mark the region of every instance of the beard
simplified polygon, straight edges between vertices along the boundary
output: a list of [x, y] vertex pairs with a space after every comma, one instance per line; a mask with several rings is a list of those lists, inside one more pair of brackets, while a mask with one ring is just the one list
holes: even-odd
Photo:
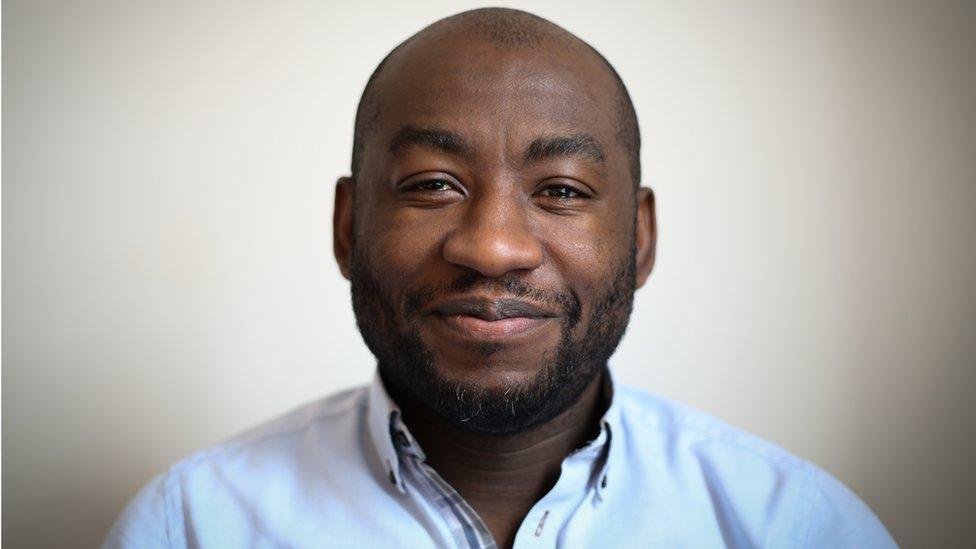
[[[390, 396], [402, 406], [406, 399], [423, 407], [463, 432], [498, 435], [519, 433], [551, 420], [572, 406], [587, 388], [604, 370], [625, 331], [631, 313], [636, 285], [636, 248], [632, 238], [628, 256], [617, 264], [602, 287], [597, 290], [583, 324], [583, 305], [574, 293], [531, 287], [513, 272], [494, 279], [470, 272], [447, 284], [422, 287], [406, 293], [399, 301], [384, 289], [377, 276], [382, 271], [369, 264], [354, 241], [350, 273], [352, 300], [358, 328], [368, 347], [377, 359], [379, 373]], [[560, 339], [556, 348], [545, 352], [536, 374], [527, 380], [507, 383], [503, 388], [487, 389], [465, 381], [446, 378], [437, 368], [435, 355], [420, 337], [421, 310], [435, 300], [478, 288], [502, 290], [514, 297], [531, 299], [561, 313]], [[483, 344], [474, 351], [486, 360], [503, 348], [503, 344]]]

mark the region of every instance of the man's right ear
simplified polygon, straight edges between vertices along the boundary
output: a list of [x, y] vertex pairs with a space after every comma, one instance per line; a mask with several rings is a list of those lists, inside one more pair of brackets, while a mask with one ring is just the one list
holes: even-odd
[[352, 233], [353, 227], [353, 197], [355, 182], [351, 177], [342, 177], [337, 181], [335, 192], [333, 223], [333, 240], [334, 254], [341, 273], [346, 279], [350, 278]]

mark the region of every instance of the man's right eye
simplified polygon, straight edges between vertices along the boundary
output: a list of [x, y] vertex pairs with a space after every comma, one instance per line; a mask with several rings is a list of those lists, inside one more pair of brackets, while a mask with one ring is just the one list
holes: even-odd
[[427, 174], [419, 174], [402, 182], [396, 189], [404, 204], [420, 207], [440, 207], [455, 203], [465, 198], [465, 192], [461, 184], [452, 178], [438, 173], [431, 173]]
[[409, 185], [403, 190], [408, 191], [413, 190], [422, 191], [444, 191], [452, 189], [452, 185], [444, 180], [434, 179], [432, 180], [427, 180]]

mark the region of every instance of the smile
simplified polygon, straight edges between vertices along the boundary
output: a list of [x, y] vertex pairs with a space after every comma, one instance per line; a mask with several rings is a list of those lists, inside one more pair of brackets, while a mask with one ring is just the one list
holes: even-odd
[[536, 304], [516, 299], [488, 299], [471, 297], [444, 301], [438, 304], [430, 311], [436, 323], [456, 337], [470, 341], [487, 342], [502, 342], [527, 336], [553, 321], [557, 316], [554, 312]]

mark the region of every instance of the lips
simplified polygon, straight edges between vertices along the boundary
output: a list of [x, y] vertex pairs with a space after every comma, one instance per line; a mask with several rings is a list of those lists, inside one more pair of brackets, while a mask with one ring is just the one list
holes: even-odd
[[430, 313], [440, 324], [455, 336], [467, 340], [486, 342], [499, 342], [526, 336], [545, 325], [549, 324], [557, 317], [556, 313], [541, 306], [524, 300], [509, 298], [495, 298], [467, 297], [442, 301], [431, 308]]

